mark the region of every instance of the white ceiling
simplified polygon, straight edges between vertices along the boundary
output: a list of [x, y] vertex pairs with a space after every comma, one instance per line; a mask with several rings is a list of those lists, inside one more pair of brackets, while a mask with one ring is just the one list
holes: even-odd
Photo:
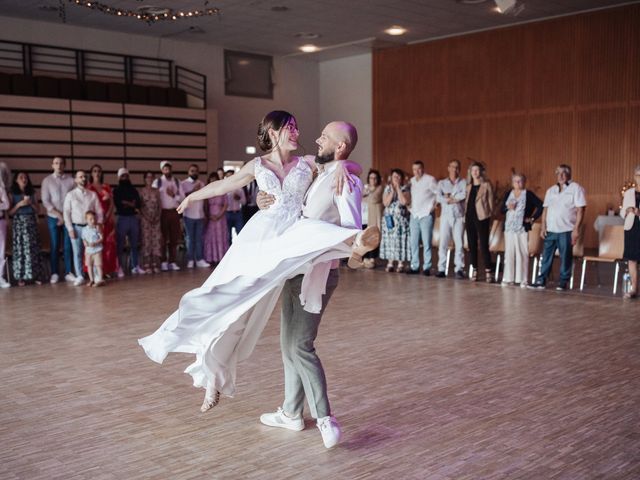
[[[66, 0], [0, 0], [0, 15], [62, 23], [60, 12], [54, 9], [64, 6], [67, 24], [214, 44], [232, 49], [276, 55], [298, 55], [298, 47], [306, 43], [313, 43], [326, 50], [313, 54], [303, 54], [316, 61], [362, 53], [375, 46], [382, 47], [394, 43], [407, 43], [457, 34], [627, 3], [620, 0], [519, 0], [526, 8], [516, 17], [495, 12], [493, 0], [467, 6], [456, 0], [209, 0], [207, 7], [217, 7], [222, 11], [220, 17], [204, 17], [160, 22], [150, 25], [133, 18], [116, 17], [70, 3]], [[122, 9], [133, 10], [145, 4], [186, 10], [202, 9], [205, 0], [98, 0], [103, 3]], [[395, 24], [408, 28], [408, 33], [401, 37], [389, 37], [383, 30]], [[317, 40], [302, 40], [294, 37], [299, 31], [321, 34]], [[273, 6], [286, 6], [290, 10], [283, 12], [272, 12]], [[189, 31], [190, 27], [199, 33]]]

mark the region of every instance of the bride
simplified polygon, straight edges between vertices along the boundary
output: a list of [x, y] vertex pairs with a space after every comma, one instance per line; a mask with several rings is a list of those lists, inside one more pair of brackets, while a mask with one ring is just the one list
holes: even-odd
[[[273, 111], [265, 116], [258, 128], [258, 144], [267, 153], [250, 161], [237, 173], [221, 181], [211, 183], [186, 197], [178, 209], [180, 213], [194, 201], [202, 200], [241, 188], [255, 179], [261, 191], [271, 194], [276, 199], [269, 209], [260, 211], [245, 225], [220, 263], [202, 286], [184, 294], [178, 308], [155, 333], [138, 341], [149, 358], [161, 364], [169, 352], [192, 353], [197, 359], [184, 371], [192, 376], [194, 386], [207, 389], [201, 411], [205, 412], [218, 403], [220, 394], [231, 396], [235, 394], [236, 365], [251, 354], [278, 299], [285, 280], [299, 274], [306, 274], [300, 299], [306, 311], [319, 312], [325, 285], [321, 275], [311, 274], [314, 266], [351, 255], [350, 266], [359, 266], [362, 254], [374, 247], [380, 236], [376, 228], [363, 232], [354, 228], [345, 228], [326, 222], [300, 217], [305, 195], [317, 170], [314, 156], [295, 157], [291, 153], [298, 148], [298, 130], [295, 118], [285, 111]], [[361, 173], [360, 165], [350, 162], [339, 162], [335, 177], [336, 194], [341, 194], [343, 188], [352, 188], [353, 181], [350, 173]]]

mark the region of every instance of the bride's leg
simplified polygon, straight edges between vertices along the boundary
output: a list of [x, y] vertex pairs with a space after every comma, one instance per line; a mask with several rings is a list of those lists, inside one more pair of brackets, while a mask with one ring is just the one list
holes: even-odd
[[220, 393], [216, 390], [215, 390], [211, 384], [208, 384], [205, 395], [203, 403], [200, 410], [204, 413], [214, 407], [219, 403], [220, 397]]
[[370, 226], [355, 236], [346, 240], [345, 243], [352, 246], [352, 253], [347, 265], [354, 269], [361, 268], [363, 265], [363, 256], [370, 251], [376, 249], [380, 243], [381, 235], [379, 228], [375, 226]]

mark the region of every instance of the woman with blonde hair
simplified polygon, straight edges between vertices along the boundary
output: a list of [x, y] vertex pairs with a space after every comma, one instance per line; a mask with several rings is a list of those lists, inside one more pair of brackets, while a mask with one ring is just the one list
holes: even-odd
[[491, 226], [491, 218], [494, 208], [494, 196], [493, 187], [486, 177], [486, 169], [482, 163], [473, 160], [468, 170], [467, 184], [466, 188], [465, 227], [467, 233], [468, 245], [470, 256], [470, 266], [474, 269], [471, 279], [476, 281], [478, 268], [478, 243], [483, 259], [485, 274], [485, 281], [492, 282], [491, 267], [491, 255], [489, 249], [489, 238]]
[[631, 289], [624, 294], [624, 298], [636, 298], [638, 293], [638, 263], [640, 260], [640, 164], [634, 168], [634, 176], [635, 188], [629, 188], [624, 195], [622, 208], [620, 214], [624, 219], [624, 251], [623, 258], [628, 261], [628, 267], [631, 279]]

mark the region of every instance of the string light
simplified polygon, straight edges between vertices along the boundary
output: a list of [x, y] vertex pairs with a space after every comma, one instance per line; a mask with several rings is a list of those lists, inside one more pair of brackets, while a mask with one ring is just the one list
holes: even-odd
[[[68, 2], [79, 6], [89, 8], [107, 14], [118, 16], [135, 18], [150, 24], [162, 20], [169, 20], [173, 21], [178, 19], [199, 17], [204, 16], [216, 16], [221, 14], [220, 9], [214, 7], [201, 10], [177, 10], [169, 9], [161, 14], [146, 13], [135, 10], [131, 10], [121, 9], [99, 2], [84, 0], [68, 0]], [[209, 1], [205, 1], [204, 6], [208, 5]]]

